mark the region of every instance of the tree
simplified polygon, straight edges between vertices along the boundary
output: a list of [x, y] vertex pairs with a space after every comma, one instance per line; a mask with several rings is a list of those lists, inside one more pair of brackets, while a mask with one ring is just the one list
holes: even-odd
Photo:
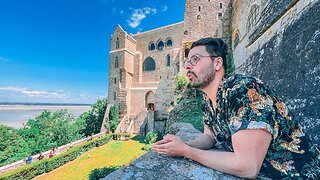
[[118, 107], [117, 105], [113, 105], [110, 109], [109, 118], [109, 123], [110, 129], [113, 133], [115, 131], [119, 123], [119, 112]]
[[92, 133], [95, 134], [100, 132], [101, 127], [106, 109], [107, 105], [107, 99], [101, 99], [103, 100], [98, 100], [93, 106], [92, 104], [91, 110], [86, 113], [82, 114], [80, 117], [85, 123], [85, 127], [82, 132], [87, 136], [91, 135]]
[[[11, 127], [0, 125], [0, 166], [22, 159], [19, 157], [23, 157], [27, 154], [25, 153], [23, 153], [24, 147], [23, 149], [24, 143], [23, 139], [18, 133], [17, 135], [17, 130]], [[17, 154], [17, 156], [12, 156], [15, 154]], [[21, 154], [20, 156], [18, 155]]]
[[44, 111], [33, 119], [29, 119], [25, 126], [20, 129], [16, 129], [9, 127], [4, 126], [0, 126], [0, 165], [4, 165], [23, 159], [28, 153], [35, 154], [46, 151], [54, 147], [60, 146], [80, 139], [84, 136], [80, 133], [84, 126], [84, 121], [81, 119], [76, 119], [73, 115], [69, 113], [65, 110], [60, 110], [52, 113], [48, 111]]
[[84, 126], [84, 122], [81, 122], [81, 119], [76, 119], [73, 115], [69, 113], [65, 110], [60, 110], [53, 113], [46, 111], [42, 112], [42, 114], [38, 116], [33, 119], [29, 119], [25, 127], [18, 130], [19, 134], [23, 137], [24, 141], [27, 142], [27, 147], [31, 150], [30, 154], [36, 154], [50, 149], [54, 147], [60, 146], [74, 141], [82, 138], [84, 136], [80, 133]]

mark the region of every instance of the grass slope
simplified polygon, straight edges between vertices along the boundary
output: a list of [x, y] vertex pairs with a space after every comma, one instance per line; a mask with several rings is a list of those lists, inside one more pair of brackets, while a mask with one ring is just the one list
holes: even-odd
[[100, 147], [91, 150], [83, 154], [75, 160], [49, 173], [40, 176], [34, 179], [41, 180], [48, 180], [52, 179], [56, 180], [57, 179], [61, 180], [66, 179], [66, 180], [75, 179], [88, 179], [89, 174], [93, 169], [98, 168], [114, 166], [120, 166], [127, 165], [131, 162], [145, 153], [147, 152], [141, 149], [145, 145], [134, 140], [124, 141], [115, 141], [113, 140], [108, 143]]

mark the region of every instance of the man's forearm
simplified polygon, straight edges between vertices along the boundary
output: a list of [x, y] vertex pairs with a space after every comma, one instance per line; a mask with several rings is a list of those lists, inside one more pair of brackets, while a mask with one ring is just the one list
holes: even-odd
[[251, 167], [251, 165], [246, 163], [247, 162], [240, 162], [237, 158], [234, 152], [223, 152], [207, 151], [196, 148], [190, 147], [185, 150], [184, 156], [200, 163], [210, 168], [226, 173], [241, 177], [250, 178], [255, 178], [257, 171], [255, 167]]
[[214, 141], [209, 135], [205, 134], [201, 134], [199, 137], [193, 140], [186, 142], [186, 144], [192, 147], [200, 149], [204, 149], [204, 150], [208, 149], [213, 148], [214, 142]]

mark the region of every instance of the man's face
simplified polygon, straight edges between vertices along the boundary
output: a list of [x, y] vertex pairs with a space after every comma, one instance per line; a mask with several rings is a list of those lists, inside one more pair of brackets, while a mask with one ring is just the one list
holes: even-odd
[[[186, 64], [187, 76], [189, 80], [191, 86], [195, 88], [199, 88], [201, 89], [207, 86], [213, 81], [215, 77], [215, 73], [214, 62], [211, 58], [207, 51], [206, 52], [205, 46], [196, 46], [190, 50]], [[190, 62], [191, 59], [191, 64]]]

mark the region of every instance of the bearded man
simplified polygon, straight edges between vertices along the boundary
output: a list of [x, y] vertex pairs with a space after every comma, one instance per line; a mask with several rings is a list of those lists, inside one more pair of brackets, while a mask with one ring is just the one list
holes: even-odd
[[[225, 42], [219, 38], [202, 38], [192, 44], [185, 66], [187, 71], [187, 76], [191, 85], [203, 91], [203, 101], [202, 105], [204, 126], [204, 130], [203, 134], [194, 140], [186, 142], [182, 141], [178, 136], [168, 134], [161, 140], [153, 144], [152, 149], [162, 155], [169, 156], [184, 156], [200, 163], [210, 168], [233, 175], [246, 178], [256, 178], [259, 173], [265, 176], [275, 179], [287, 178], [302, 179], [315, 179], [319, 178], [320, 171], [319, 164], [319, 151], [315, 145], [313, 145], [309, 138], [303, 131], [297, 119], [290, 113], [285, 105], [272, 89], [260, 80], [254, 77], [241, 75], [234, 75], [226, 79], [225, 72], [227, 72], [227, 62], [226, 57], [228, 48]], [[225, 151], [207, 151], [212, 148], [221, 148]]]

